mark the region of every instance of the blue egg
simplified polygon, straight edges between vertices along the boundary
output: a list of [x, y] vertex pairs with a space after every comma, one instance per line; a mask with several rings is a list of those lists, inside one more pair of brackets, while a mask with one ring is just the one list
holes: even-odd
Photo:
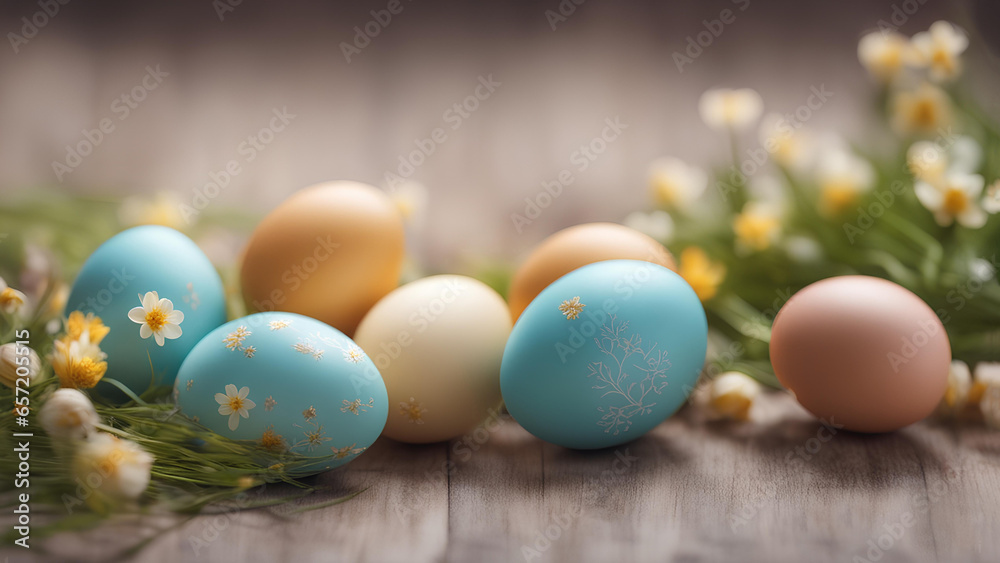
[[290, 452], [324, 459], [298, 467], [293, 473], [307, 474], [343, 465], [367, 449], [380, 435], [388, 417], [388, 395], [382, 377], [371, 360], [352, 340], [339, 331], [315, 319], [291, 313], [262, 312], [229, 322], [208, 334], [190, 353], [181, 368], [173, 391], [182, 413], [217, 433], [232, 439], [254, 441], [265, 451], [279, 454]]
[[509, 412], [527, 431], [546, 441], [574, 449], [591, 449], [615, 446], [636, 439], [665, 420], [685, 402], [697, 379], [705, 361], [707, 342], [707, 323], [704, 309], [692, 288], [677, 274], [659, 265], [635, 260], [613, 260], [586, 265], [556, 280], [533, 300], [515, 324], [506, 346], [501, 367], [501, 391]]
[[[98, 315], [111, 330], [99, 345], [107, 355], [108, 370], [104, 378], [112, 378], [124, 384], [137, 394], [145, 392], [151, 385], [172, 385], [178, 370], [186, 355], [205, 334], [226, 321], [226, 311], [223, 286], [216, 269], [194, 242], [178, 231], [162, 226], [141, 226], [121, 232], [104, 243], [88, 258], [77, 277], [67, 302], [67, 313], [77, 310]], [[149, 292], [157, 292], [159, 298], [170, 299], [174, 310], [184, 313], [179, 326], [182, 334], [176, 339], [165, 339], [160, 346], [155, 336], [141, 338], [141, 325], [128, 318], [129, 310], [142, 305], [141, 298]], [[101, 395], [120, 400], [125, 396], [109, 383], [102, 381], [96, 389]]]

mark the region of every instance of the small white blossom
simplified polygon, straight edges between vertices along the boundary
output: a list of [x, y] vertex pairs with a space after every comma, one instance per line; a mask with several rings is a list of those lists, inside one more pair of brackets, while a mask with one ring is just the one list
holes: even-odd
[[82, 439], [93, 433], [100, 420], [90, 400], [85, 393], [73, 388], [60, 388], [55, 391], [43, 404], [39, 412], [39, 420], [42, 427], [51, 437], [59, 439]]
[[726, 372], [711, 380], [708, 395], [708, 406], [715, 417], [744, 421], [749, 420], [751, 408], [762, 390], [759, 383], [745, 374], [738, 372]]
[[176, 339], [182, 335], [182, 330], [179, 325], [184, 319], [184, 312], [174, 310], [172, 302], [168, 299], [159, 297], [157, 292], [151, 291], [139, 296], [142, 306], [131, 309], [128, 314], [129, 319], [141, 325], [140, 330], [140, 335], [144, 340], [154, 335], [156, 343], [160, 346], [164, 346], [164, 339]]
[[949, 81], [954, 79], [960, 75], [962, 70], [962, 63], [960, 56], [967, 48], [969, 44], [968, 38], [963, 30], [951, 23], [943, 20], [934, 22], [928, 31], [918, 33], [913, 36], [911, 42], [920, 64], [927, 67], [929, 77], [936, 82]]
[[122, 500], [137, 499], [149, 485], [153, 456], [134, 443], [106, 433], [97, 433], [81, 444], [77, 449], [73, 464], [74, 473], [77, 479], [110, 498]]
[[701, 97], [699, 103], [699, 112], [703, 121], [710, 127], [722, 130], [742, 130], [753, 124], [761, 116], [763, 109], [763, 101], [760, 95], [754, 90], [748, 88], [736, 89], [719, 88], [706, 91]]

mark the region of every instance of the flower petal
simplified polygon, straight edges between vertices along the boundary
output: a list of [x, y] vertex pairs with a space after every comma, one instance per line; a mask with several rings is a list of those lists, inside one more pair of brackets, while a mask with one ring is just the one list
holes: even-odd
[[233, 431], [237, 430], [239, 423], [239, 417], [238, 413], [234, 412], [229, 416], [228, 425], [229, 429]]
[[249, 418], [249, 414], [246, 408], [240, 408], [238, 412], [239, 415], [244, 418]]
[[228, 396], [222, 393], [216, 393], [215, 396], [215, 400], [220, 404], [228, 404], [229, 398]]
[[247, 410], [251, 409], [255, 407], [256, 407], [256, 403], [251, 400], [247, 399], [244, 399], [243, 402], [244, 405]]
[[153, 332], [154, 338], [158, 346], [163, 346], [165, 342], [162, 332], [159, 331], [154, 333]]
[[145, 322], [145, 310], [141, 307], [136, 307], [129, 310], [128, 314], [128, 318], [134, 322], [141, 324]]
[[249, 393], [249, 389], [246, 385], [239, 390], [238, 395], [239, 399], [245, 399], [248, 395]]
[[944, 196], [942, 192], [930, 184], [922, 181], [916, 183], [914, 188], [916, 196], [922, 205], [929, 210], [934, 211], [942, 207]]
[[178, 310], [173, 310], [167, 317], [167, 322], [169, 323], [180, 324], [184, 319], [184, 313]]
[[223, 404], [219, 406], [218, 410], [219, 414], [224, 415], [229, 415], [233, 413], [234, 412], [227, 402], [226, 404]]
[[232, 397], [237, 396], [237, 389], [235, 385], [233, 384], [227, 384], [225, 387], [226, 394], [228, 397]]
[[151, 329], [148, 324], [142, 324], [140, 328], [140, 335], [142, 339], [148, 339], [153, 333]]
[[182, 334], [182, 329], [178, 325], [167, 323], [161, 328], [160, 333], [164, 338], [170, 339], [174, 339], [179, 338]]
[[987, 215], [985, 211], [977, 205], [973, 204], [955, 218], [963, 226], [967, 228], [976, 229], [983, 227], [987, 220]]
[[144, 309], [148, 311], [152, 310], [156, 305], [159, 299], [156, 291], [146, 292], [145, 296], [141, 296], [141, 301]]
[[169, 316], [172, 311], [173, 313], [173, 305], [170, 300], [165, 298], [161, 298], [158, 302], [158, 306], [165, 315]]

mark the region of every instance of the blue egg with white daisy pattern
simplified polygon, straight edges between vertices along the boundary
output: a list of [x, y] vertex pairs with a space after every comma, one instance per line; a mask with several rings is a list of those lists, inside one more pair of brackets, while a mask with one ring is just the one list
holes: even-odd
[[[262, 462], [269, 464], [292, 460], [297, 464], [287, 469], [293, 474], [304, 475], [343, 465], [365, 451], [381, 434], [388, 415], [388, 396], [382, 377], [372, 361], [352, 340], [339, 331], [315, 319], [292, 313], [262, 312], [229, 322], [206, 335], [192, 350], [182, 365], [175, 384], [174, 396], [183, 414], [214, 432], [231, 439], [254, 442], [260, 447]], [[313, 462], [288, 453], [317, 459]]]
[[681, 407], [693, 389], [705, 361], [707, 345], [707, 322], [705, 312], [694, 290], [677, 273], [656, 264], [633, 260], [614, 260], [594, 263], [570, 272], [547, 287], [526, 308], [512, 330], [504, 352], [501, 369], [501, 391], [508, 411], [527, 431], [546, 441], [574, 449], [609, 448], [633, 440], [655, 427]]
[[112, 400], [124, 400], [126, 395], [106, 380], [116, 380], [139, 396], [152, 385], [172, 385], [180, 365], [188, 353], [203, 336], [226, 321], [226, 308], [222, 281], [211, 262], [192, 240], [176, 230], [160, 226], [142, 226], [125, 230], [106, 241], [86, 260], [74, 283], [66, 304], [66, 314], [76, 311], [95, 314], [110, 330], [99, 344], [101, 354], [106, 355], [107, 371], [95, 391]]

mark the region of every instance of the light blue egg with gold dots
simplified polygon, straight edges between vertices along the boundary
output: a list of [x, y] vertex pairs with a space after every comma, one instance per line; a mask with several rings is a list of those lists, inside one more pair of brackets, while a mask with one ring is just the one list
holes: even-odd
[[375, 365], [353, 341], [341, 332], [315, 319], [292, 313], [262, 312], [229, 322], [208, 334], [196, 345], [182, 365], [175, 386], [175, 399], [182, 413], [211, 430], [230, 439], [256, 442], [264, 453], [283, 454], [288, 452], [321, 459], [297, 468], [296, 474], [313, 473], [343, 465], [365, 451], [380, 436], [388, 416], [387, 390]]
[[705, 360], [707, 345], [707, 322], [705, 312], [694, 290], [677, 274], [659, 265], [636, 260], [612, 260], [587, 265], [563, 276], [540, 293], [523, 312], [512, 331], [504, 352], [501, 370], [501, 390], [507, 408], [515, 420], [534, 435], [546, 441], [574, 449], [590, 449], [611, 447], [636, 439], [655, 427], [679, 409], [692, 391]]
[[[226, 321], [226, 309], [222, 282], [214, 266], [193, 241], [176, 230], [160, 226], [142, 226], [125, 230], [106, 241], [86, 260], [74, 283], [66, 305], [66, 314], [76, 310], [97, 315], [110, 330], [100, 343], [101, 351], [107, 355], [107, 371], [104, 377], [117, 380], [139, 395], [152, 385], [171, 385], [186, 355], [203, 336]], [[157, 295], [149, 316], [160, 334], [144, 331], [146, 310], [139, 322], [130, 318], [130, 311], [143, 306], [143, 299], [153, 292]], [[126, 396], [105, 380], [96, 387], [97, 392], [111, 399], [122, 400]]]

